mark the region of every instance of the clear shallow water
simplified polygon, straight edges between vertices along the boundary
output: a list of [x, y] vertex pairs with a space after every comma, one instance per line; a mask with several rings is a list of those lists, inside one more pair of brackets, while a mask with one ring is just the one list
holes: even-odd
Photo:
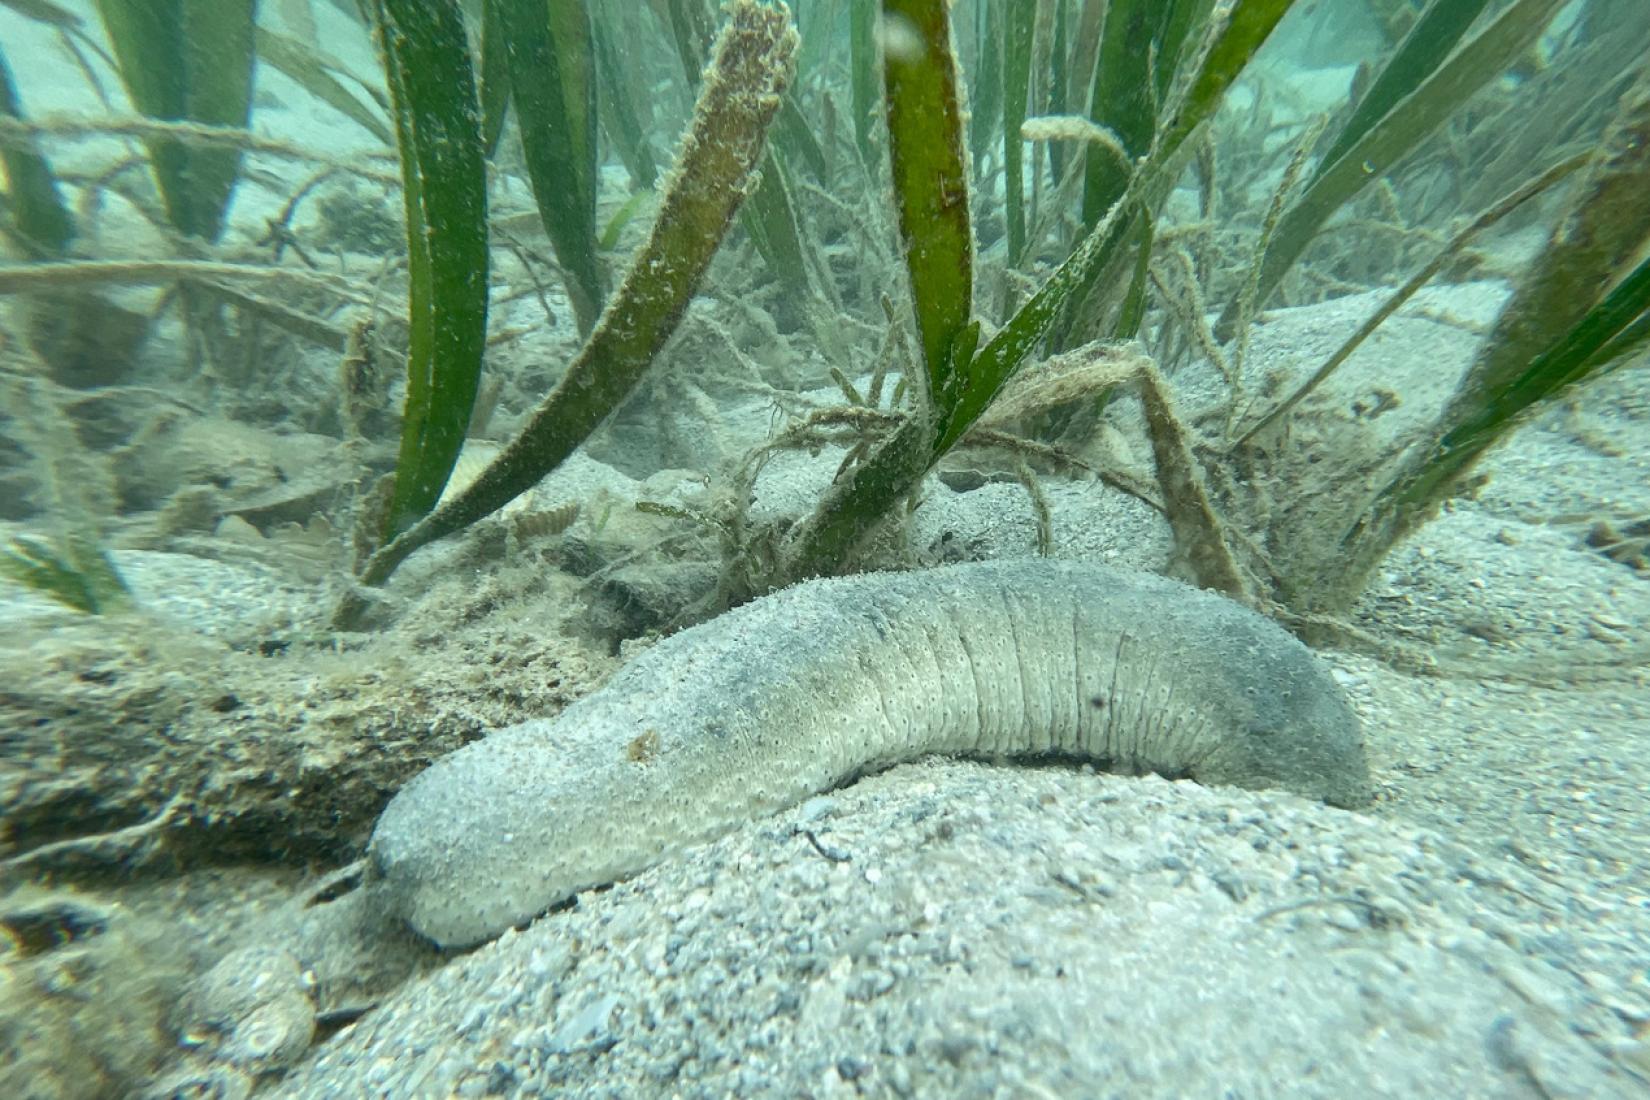
[[[11, 236], [0, 281], [0, 536], [53, 590], [0, 581], [0, 839], [3, 1092], [30, 1097], [132, 1095], [169, 1066], [279, 1087], [288, 1063], [321, 1059], [292, 1088], [335, 1089], [359, 1050], [396, 1050], [392, 1021], [449, 1021], [475, 992], [449, 967], [428, 1016], [423, 992], [336, 1038], [355, 1008], [388, 995], [345, 965], [304, 996], [322, 1018], [313, 1043], [256, 1056], [231, 1073], [226, 1029], [190, 1030], [189, 984], [226, 951], [260, 937], [305, 952], [281, 907], [307, 879], [355, 860], [382, 802], [424, 764], [491, 729], [561, 710], [660, 630], [710, 615], [739, 555], [759, 552], [761, 524], [806, 516], [861, 438], [874, 443], [917, 399], [915, 348], [881, 129], [857, 142], [848, 2], [799, 3], [800, 71], [774, 137], [805, 263], [792, 271], [746, 214], [733, 226], [676, 336], [635, 394], [569, 462], [502, 516], [414, 556], [350, 630], [334, 614], [360, 558], [372, 484], [396, 466], [403, 401], [407, 284], [402, 200], [378, 53], [351, 4], [264, 3], [248, 125], [239, 158], [215, 241], [181, 238], [99, 13], [92, 4], [0, 12], [0, 39], [22, 117], [5, 148], [44, 157], [76, 233], [59, 254]], [[1423, 830], [1463, 844], [1518, 888], [1492, 898], [1451, 894], [1448, 857], [1416, 907], [1507, 930], [1497, 980], [1547, 991], [1541, 1019], [1464, 1016], [1459, 1037], [1492, 1051], [1472, 1094], [1630, 1095], [1646, 1086], [1645, 753], [1645, 370], [1637, 364], [1537, 418], [1482, 468], [1491, 478], [1382, 561], [1334, 629], [1315, 638], [1363, 718], [1384, 796], [1351, 830], [1374, 852]], [[1460, 225], [1570, 149], [1594, 146], [1650, 24], [1635, 0], [1564, 5], [1538, 42], [1427, 145], [1332, 223], [1218, 370], [1191, 320], [1242, 295], [1266, 213], [1297, 145], [1319, 118], [1333, 128], [1397, 37], [1404, 4], [1299, 4], [1212, 123], [1213, 183], [1189, 171], [1163, 199], [1140, 337], [1203, 439], [1219, 438], [1233, 402], [1248, 415], [1291, 391]], [[696, 1058], [687, 1090], [780, 1089], [817, 1060], [843, 1088], [1085, 1087], [1129, 1052], [1101, 1044], [1049, 1055], [1036, 1018], [1008, 1013], [977, 1038], [1002, 1044], [994, 1066], [864, 1035], [838, 1058], [816, 1016], [782, 1010], [747, 1025], [780, 1030], [792, 1059], [761, 1064], [749, 1033], [677, 1034], [687, 1006], [725, 1013], [714, 992], [636, 977], [607, 1017], [582, 985], [605, 966], [534, 982], [558, 1043], [529, 1045], [502, 1088], [611, 1087], [609, 1074]], [[968, 449], [941, 464], [907, 523], [867, 564], [901, 568], [1043, 552], [1161, 570], [1174, 557], [1146, 435], [1132, 398], [1099, 408], [1094, 384], [1006, 427], [1043, 449]], [[1393, 446], [1436, 415], [1543, 243], [1559, 205], [1551, 196], [1510, 217], [1367, 340], [1290, 437], [1308, 468], [1353, 452], [1353, 440]], [[561, 376], [582, 338], [511, 120], [489, 162], [489, 347], [460, 477], [474, 477]], [[655, 219], [645, 165], [668, 166], [694, 100], [668, 6], [592, 3], [598, 66], [597, 262], [611, 292]], [[1019, 143], [1030, 245], [1012, 266], [1000, 123], [984, 87], [994, 26], [984, 3], [952, 7], [961, 70], [977, 118], [966, 135], [976, 267], [974, 309], [990, 335], [1074, 247], [1082, 189], [1060, 183], [1076, 154]], [[1264, 544], [1262, 520], [1337, 495], [1279, 467], [1247, 470], [1197, 451], [1231, 528]], [[1030, 115], [1079, 112], [1082, 3], [1070, 2], [1063, 37], [1035, 38]], [[969, 980], [949, 955], [917, 952], [891, 992], [842, 995], [855, 1021], [880, 1012], [917, 1034], [939, 1016], [910, 989]], [[700, 934], [761, 956], [794, 927], [731, 917]], [[588, 1053], [662, 1013], [671, 1042], [632, 1062]], [[1167, 1061], [1135, 1082], [1139, 1095], [1185, 1093], [1172, 1065], [1185, 1036], [1141, 1025]], [[1026, 904], [1017, 886], [994, 899], [930, 867], [944, 905]], [[849, 991], [881, 985], [862, 955], [816, 954]], [[322, 63], [367, 125], [318, 95], [303, 60]], [[978, 998], [1024, 996], [1011, 966], [978, 977]], [[1123, 894], [1190, 912], [1187, 893], [1155, 894], [1115, 867]], [[1328, 1095], [1296, 1065], [1266, 1083], [1281, 1095]], [[1431, 931], [1394, 948], [1425, 979]], [[1249, 916], [1311, 895], [1288, 876]], [[1449, 1046], [1417, 1047], [1407, 1071], [1422, 1083]], [[776, 997], [805, 999], [807, 975], [778, 967]], [[17, 226], [20, 161], [7, 161], [8, 225]], [[686, 951], [676, 969], [698, 983], [716, 962]], [[1055, 841], [1035, 830], [1013, 858], [1033, 861]], [[1320, 952], [1307, 929], [1271, 950]], [[1319, 1024], [1278, 1016], [1279, 1043]], [[1151, 922], [1120, 924], [1152, 956]], [[487, 1044], [447, 1035], [458, 1063]], [[812, 913], [821, 945], [841, 909]], [[1333, 832], [1337, 819], [1306, 816], [1296, 827]], [[486, 965], [534, 973], [502, 950]], [[983, 930], [966, 950], [1000, 950]]]

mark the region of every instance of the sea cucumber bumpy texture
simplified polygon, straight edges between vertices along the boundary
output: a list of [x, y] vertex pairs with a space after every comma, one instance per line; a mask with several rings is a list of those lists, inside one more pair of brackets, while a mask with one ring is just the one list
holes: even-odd
[[554, 720], [529, 720], [444, 757], [409, 783], [386, 807], [369, 846], [376, 889], [391, 914], [443, 947], [483, 942], [581, 890], [634, 874], [684, 845], [701, 842], [865, 772], [930, 753], [996, 757], [1075, 756], [1130, 773], [1157, 772], [1210, 784], [1281, 788], [1346, 807], [1369, 800], [1369, 778], [1357, 720], [1323, 664], [1277, 624], [1229, 600], [1163, 578], [1080, 563], [1007, 561], [804, 582], [665, 639]]

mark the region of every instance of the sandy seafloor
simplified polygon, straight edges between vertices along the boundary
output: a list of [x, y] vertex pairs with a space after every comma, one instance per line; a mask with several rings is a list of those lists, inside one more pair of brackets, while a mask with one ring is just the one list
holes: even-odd
[[[1363, 720], [1380, 796], [1366, 812], [1344, 812], [1285, 795], [979, 762], [923, 761], [856, 783], [671, 861], [414, 980], [266, 1087], [278, 1096], [1291, 1096], [1632, 1097], [1650, 1090], [1650, 576], [1589, 547], [1579, 515], [1643, 516], [1650, 511], [1650, 370], [1636, 364], [1535, 419], [1486, 462], [1487, 486], [1455, 504], [1390, 557], [1357, 608], [1355, 623], [1399, 658], [1324, 651]], [[1483, 284], [1428, 292], [1349, 365], [1348, 394], [1375, 370], [1419, 405], [1443, 393], [1503, 292]], [[1167, 537], [1134, 502], [1093, 482], [1047, 479], [1057, 554], [1149, 568], [1161, 560]], [[1018, 485], [992, 482], [963, 493], [934, 484], [913, 522], [913, 543], [984, 557], [1032, 553], [1032, 513]], [[178, 569], [165, 554], [121, 557], [140, 592], [179, 628], [250, 631], [272, 602], [314, 600], [313, 590], [265, 591], [242, 608], [222, 598], [226, 567]], [[1374, 297], [1270, 314], [1255, 336], [1256, 364], [1309, 370]], [[498, 611], [512, 624], [463, 653], [480, 665], [504, 660], [530, 626], [537, 651], [573, 666], [589, 646], [569, 631], [564, 587]], [[439, 548], [414, 559], [391, 586], [429, 634], [475, 618], [475, 598], [444, 574], [457, 551]], [[177, 905], [224, 946], [256, 937], [260, 902], [179, 881]], [[640, 485], [582, 456], [538, 490], [549, 499], [592, 484], [657, 499], [670, 477]], [[389, 637], [408, 694], [450, 675], [454, 652]], [[776, 507], [834, 468], [839, 452], [778, 462], [758, 496]], [[473, 577], [492, 607], [531, 564], [506, 557]], [[50, 631], [56, 613], [20, 597], [16, 621]], [[1196, 404], [1197, 373], [1179, 380], [1188, 407]], [[436, 705], [463, 710], [462, 688]]]
[[[278, 1095], [521, 1095], [551, 1089], [571, 1095], [1286, 1096], [1650, 1096], [1650, 578], [1586, 545], [1586, 528], [1551, 521], [1581, 513], [1641, 515], [1650, 509], [1650, 370], [1620, 372], [1524, 428], [1483, 467], [1491, 481], [1397, 550], [1358, 607], [1359, 626], [1438, 662], [1437, 673], [1415, 676], [1363, 655], [1324, 652], [1363, 719], [1380, 796], [1366, 813], [1336, 811], [1295, 798], [1048, 769], [931, 761], [897, 769], [745, 829], [476, 952], [394, 997], [284, 1084]], [[1473, 314], [1492, 314], [1499, 292], [1472, 286], [1415, 304], [1362, 357], [1393, 385], [1428, 374], [1447, 386], [1450, 352], [1470, 349]], [[985, 556], [1029, 551], [1029, 510], [1016, 486], [935, 494], [943, 525]], [[1147, 565], [1157, 545], [1079, 504], [1085, 486], [1054, 490], [1056, 553]], [[1312, 337], [1368, 307], [1358, 301], [1279, 314], [1257, 335], [1257, 360], [1283, 366], [1323, 354]], [[804, 829], [844, 860], [822, 859]]]

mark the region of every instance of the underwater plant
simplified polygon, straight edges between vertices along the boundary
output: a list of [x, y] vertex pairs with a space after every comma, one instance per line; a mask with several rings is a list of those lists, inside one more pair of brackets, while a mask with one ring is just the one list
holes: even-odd
[[399, 458], [383, 527], [385, 537], [394, 537], [428, 512], [439, 497], [463, 444], [480, 377], [487, 316], [487, 204], [476, 94], [462, 16], [456, 4], [377, 0], [373, 9], [394, 104], [401, 156], [408, 246], [409, 322], [406, 393]]
[[566, 277], [565, 282], [580, 332], [587, 336], [598, 318], [605, 295], [597, 262], [596, 204], [597, 180], [597, 125], [594, 38], [585, 0], [487, 0], [484, 35], [490, 27], [499, 39], [509, 75], [510, 102], [514, 108], [524, 148], [528, 176], [546, 230]]
[[[1642, 343], [1648, 300], [1635, 275], [1620, 269], [1625, 257], [1641, 256], [1650, 215], [1637, 200], [1650, 193], [1639, 157], [1644, 149], [1641, 92], [1627, 96], [1577, 205], [1486, 341], [1478, 363], [1438, 422], [1433, 445], [1415, 450], [1409, 467], [1372, 499], [1362, 499], [1354, 528], [1323, 557], [1286, 574], [1271, 569], [1264, 597], [1296, 612], [1343, 610], [1360, 591], [1370, 570], [1404, 535], [1462, 485], [1462, 473], [1531, 408]], [[933, 201], [900, 186], [901, 179], [961, 181], [960, 172], [941, 162], [934, 150], [961, 148], [955, 121], [902, 146], [898, 98], [906, 94], [892, 75], [889, 81], [890, 136], [913, 294], [939, 427], [925, 455], [915, 418], [864, 465], [838, 480], [818, 510], [790, 536], [783, 578], [833, 571], [948, 446], [961, 438], [1042, 336], [1041, 323], [1137, 237], [1121, 229], [1131, 201], [1149, 211], [1157, 176], [1216, 101], [1286, 6], [1264, 16], [1248, 5], [1192, 57], [1205, 59], [1184, 109], [1155, 118], [1154, 146], [1085, 241], [1022, 310], [976, 353], [975, 334], [956, 320], [958, 305], [967, 301], [966, 280], [944, 287], [930, 272], [956, 273], [964, 258]], [[1300, 199], [1281, 220], [1252, 280], [1251, 303], [1262, 301], [1310, 234], [1380, 166], [1397, 163], [1471, 91], [1507, 65], [1546, 26], [1556, 7], [1531, 1], [1512, 6], [1453, 55], [1429, 47], [1447, 8], [1454, 8], [1450, 32], [1459, 36], [1471, 21], [1454, 4], [1433, 4], [1364, 97], [1373, 109], [1354, 108]], [[1170, 416], [1153, 414], [1147, 409], [1172, 523], [1188, 557], [1199, 556], [1184, 531], [1218, 535], [1219, 518], [1205, 513], [1209, 504], [1194, 492], [1177, 505], [1167, 488], [1187, 472], [1183, 463], [1164, 463], [1175, 429]], [[1229, 551], [1198, 571], [1199, 583], [1232, 591]], [[929, 8], [921, 41], [944, 42], [946, 31]], [[929, 159], [921, 170], [902, 171], [900, 161], [913, 150]], [[1271, 545], [1290, 538], [1252, 529], [1246, 533]], [[946, 119], [931, 103], [917, 114], [926, 120]], [[1302, 585], [1307, 577], [1323, 587], [1308, 597]], [[1225, 518], [1240, 529], [1253, 514]], [[1307, 532], [1293, 531], [1295, 541], [1308, 543]]]
[[[97, 6], [116, 57], [120, 76], [134, 105], [150, 119], [244, 129], [251, 113], [255, 0], [171, 0], [162, 4], [141, 0], [98, 0]], [[213, 243], [223, 232], [225, 211], [237, 181], [242, 152], [234, 147], [200, 147], [173, 137], [148, 138], [149, 161], [172, 225], [182, 235]]]
[[[1061, 262], [999, 327], [977, 313], [970, 163], [980, 160], [965, 144], [960, 70], [949, 5], [930, 0], [888, 0], [850, 6], [849, 60], [856, 150], [878, 159], [884, 132], [919, 366], [901, 392], [908, 407], [865, 420], [868, 433], [811, 514], [787, 530], [747, 533], [733, 544], [727, 597], [735, 602], [794, 579], [844, 570], [949, 449], [985, 439], [1001, 447], [1003, 435], [971, 434], [1020, 369], [1061, 347], [1132, 336], [1141, 324], [1164, 200], [1189, 161], [1202, 162], [1208, 121], [1292, 3], [1110, 5], [1100, 18], [1085, 8], [1064, 61], [1089, 63], [1087, 137], [1066, 173], [1082, 186], [1082, 231]], [[1483, 4], [1439, 1], [1428, 7], [1326, 137], [1322, 155], [1300, 142], [1267, 216], [1255, 258], [1225, 306], [1221, 328], [1242, 330], [1328, 220], [1445, 123], [1463, 100], [1512, 63], [1553, 19], [1554, 0], [1517, 0], [1478, 29]], [[365, 584], [381, 583], [411, 549], [469, 524], [532, 485], [583, 440], [641, 377], [659, 344], [636, 343], [612, 386], [587, 386], [619, 329], [604, 323], [520, 437], [478, 482], [377, 553], [361, 573]], [[989, 98], [1004, 135], [1003, 173], [1008, 268], [1020, 267], [1032, 254], [1026, 196], [1018, 185], [1031, 46], [1047, 54], [1051, 26], [1025, 24], [1019, 9], [983, 0], [977, 81], [989, 76], [1000, 84]], [[1207, 546], [1256, 519], [1234, 498], [1219, 504], [1198, 486], [1195, 465], [1212, 457], [1168, 411], [1167, 397], [1148, 397], [1160, 476], [1176, 531]], [[783, 161], [773, 161], [771, 140], [744, 224], [794, 298], [804, 260]], [[1249, 563], [1254, 580], [1240, 585], [1231, 550], [1191, 557], [1221, 564], [1200, 581], [1305, 612], [1328, 607], [1321, 595], [1306, 599], [1284, 565]], [[1426, 514], [1459, 480], [1411, 473], [1403, 478], [1404, 515]], [[675, 46], [692, 73], [704, 24], [691, 4], [670, 6]], [[1149, 387], [1142, 369], [1090, 368], [1090, 385]], [[1475, 428], [1475, 455], [1517, 419], [1509, 413]], [[866, 115], [866, 74], [881, 69], [882, 116]], [[1234, 471], [1252, 462], [1253, 430], [1225, 454]], [[1459, 430], [1443, 427], [1437, 443], [1459, 467], [1463, 453]], [[1411, 527], [1360, 513], [1354, 522], [1398, 533]], [[1499, 383], [1469, 382], [1479, 397], [1512, 384], [1501, 367]], [[1519, 410], [1557, 391], [1525, 386]], [[1073, 133], [1072, 126], [1026, 125], [1027, 135]], [[1362, 573], [1397, 540], [1360, 556]], [[1277, 532], [1249, 531], [1255, 545], [1277, 543]], [[645, 249], [620, 294], [632, 294]], [[1628, 319], [1609, 331], [1612, 339], [1638, 314], [1618, 301]], [[1466, 423], [1466, 397], [1446, 417]], [[1347, 575], [1337, 589], [1355, 595], [1359, 582]], [[702, 169], [678, 168], [672, 185]], [[1060, 385], [1070, 392], [1074, 371], [1066, 369]], [[846, 394], [857, 393], [838, 370]]]
[[53, 546], [33, 538], [19, 537], [0, 550], [0, 574], [76, 610], [92, 614], [102, 613], [127, 601], [129, 597], [128, 589], [105, 552], [70, 534]]
[[[806, 333], [850, 407], [801, 418], [753, 451], [731, 478], [732, 520], [723, 524], [723, 599], [731, 603], [803, 577], [856, 569], [945, 455], [962, 446], [1006, 453], [1034, 501], [1041, 500], [1029, 462], [1069, 463], [1071, 452], [1035, 434], [1050, 427], [1081, 433], [1121, 394], [1143, 400], [1160, 484], [1131, 487], [1166, 512], [1202, 583], [1303, 614], [1344, 609], [1375, 562], [1470, 478], [1471, 463], [1533, 408], [1642, 343], [1642, 284], [1620, 255], [1594, 252], [1535, 264], [1509, 309], [1561, 319], [1533, 334], [1506, 314], [1461, 393], [1395, 472], [1379, 454], [1348, 476], [1369, 484], [1347, 515], [1256, 506], [1243, 486], [1286, 464], [1303, 398], [1350, 353], [1354, 339], [1302, 389], [1251, 414], [1242, 368], [1253, 317], [1319, 275], [1312, 247], [1363, 225], [1360, 207], [1401, 204], [1389, 180], [1488, 143], [1462, 108], [1554, 33], [1559, 0], [1434, 0], [1394, 23], [1392, 48], [1363, 66], [1343, 107], [1328, 118], [1269, 124], [1251, 62], [1292, 8], [1292, 0], [1146, 2], [867, 0], [799, 5], [800, 45], [785, 5], [732, 4], [714, 50], [715, 19], [704, 0], [662, 0], [644, 11], [599, 0], [373, 3], [364, 15], [381, 36], [387, 96], [295, 38], [257, 27], [208, 66], [115, 0], [99, 6], [135, 104], [156, 122], [119, 131], [141, 138], [177, 231], [210, 242], [243, 152], [277, 147], [244, 131], [251, 107], [225, 92], [211, 117], [189, 105], [209, 88], [237, 88], [254, 54], [372, 133], [395, 134], [403, 168], [398, 180], [334, 162], [296, 193], [269, 232], [278, 259], [293, 208], [330, 171], [400, 185], [408, 230], [405, 386], [394, 475], [357, 508], [357, 581], [377, 586], [416, 548], [474, 524], [535, 484], [588, 439], [651, 375], [713, 255], [731, 238], [773, 282], [766, 322]], [[499, 394], [482, 395], [490, 254], [500, 230], [488, 217], [487, 161], [509, 155], [528, 182], [584, 343], [516, 435], [476, 481], [442, 496], [461, 446]], [[1632, 143], [1631, 51], [1618, 51], [1608, 95], [1561, 97], [1569, 125], [1620, 113], [1610, 155], [1556, 147], [1521, 173], [1502, 156], [1482, 178], [1506, 181], [1472, 231], [1569, 188], [1578, 224], [1610, 224], [1629, 255], [1638, 239]], [[179, 280], [341, 353], [358, 345], [350, 328], [280, 310], [226, 285], [250, 268], [183, 261], [7, 269], [0, 286]], [[699, 102], [647, 236], [609, 297], [600, 262], [653, 200], [641, 189], [621, 199], [598, 232], [598, 138], [603, 134], [639, 189], [655, 178], [647, 142], [693, 97]], [[851, 443], [837, 476], [805, 515], [751, 525], [742, 512], [762, 456], [833, 431]], [[53, 239], [50, 166], [27, 143], [44, 130], [14, 116], [6, 139], [13, 223], [26, 210]], [[1180, 422], [1165, 376], [1194, 353], [1227, 375], [1230, 408], [1219, 432]], [[1244, 149], [1218, 162], [1216, 114], [1240, 80], [1254, 85]], [[642, 59], [675, 58], [683, 103], [639, 94]], [[180, 192], [179, 156], [207, 166], [199, 195]], [[1462, 257], [1464, 236], [1430, 254], [1430, 275]], [[335, 290], [321, 273], [289, 269], [280, 277]], [[1437, 237], [1401, 231], [1404, 260]], [[1191, 182], [1203, 223], [1174, 209]], [[1215, 201], [1246, 201], [1236, 217], [1213, 218]], [[1419, 275], [1383, 308], [1385, 317], [1426, 279]], [[166, 84], [151, 72], [162, 55], [174, 57]], [[1302, 548], [1326, 539], [1339, 549], [1314, 558]]]
[[[1485, 5], [1482, 0], [1434, 0], [1356, 104], [1322, 156], [1309, 183], [1285, 213], [1267, 243], [1255, 277], [1255, 301], [1264, 302], [1326, 222], [1364, 188], [1419, 147], [1424, 138], [1445, 122], [1473, 92], [1505, 71], [1535, 41], [1562, 5], [1556, 0], [1523, 0], [1509, 7], [1459, 49], [1450, 52]], [[1234, 300], [1223, 312], [1215, 331], [1224, 338], [1232, 334], [1242, 303]]]
[[886, 62], [890, 147], [904, 246], [927, 380], [928, 407], [906, 421], [888, 442], [836, 483], [812, 515], [788, 536], [776, 582], [836, 571], [943, 454], [962, 439], [1016, 372], [1034, 355], [1064, 310], [1080, 298], [1126, 246], [1133, 208], [1150, 184], [1155, 186], [1190, 134], [1215, 111], [1225, 92], [1288, 8], [1289, 1], [1244, 6], [1225, 23], [1209, 26], [1194, 72], [1158, 135], [1158, 143], [1110, 209], [1028, 301], [983, 345], [981, 322], [970, 319], [972, 253], [947, 5], [933, 2], [903, 3], [891, 0], [883, 5], [885, 17], [900, 18], [914, 48]]
[[[1394, 545], [1433, 515], [1445, 500], [1467, 489], [1475, 464], [1534, 409], [1582, 381], [1623, 364], [1632, 353], [1650, 343], [1650, 151], [1650, 64], [1641, 63], [1637, 81], [1624, 99], [1536, 262], [1518, 284], [1466, 375], [1420, 446], [1393, 472], [1385, 473], [1362, 514], [1345, 532], [1318, 576], [1311, 602], [1335, 609], [1345, 607], [1362, 589], [1368, 575]], [[1312, 571], [1290, 578], [1300, 585]]]
[[13, 536], [0, 549], [0, 575], [74, 610], [89, 614], [101, 614], [125, 608], [132, 602], [128, 586], [102, 544], [101, 519], [110, 510], [111, 480], [103, 464], [72, 443], [72, 424], [52, 396], [52, 385], [43, 379], [17, 375], [9, 368], [0, 374], [0, 395], [5, 396], [4, 407], [18, 417], [18, 431], [30, 446], [36, 482], [48, 515], [49, 530], [44, 537], [28, 535]]
[[[739, 206], [791, 68], [797, 39], [785, 11], [742, 2], [733, 5], [701, 93], [691, 130], [685, 138], [648, 241], [636, 254], [627, 276], [573, 362], [518, 435], [473, 483], [373, 554], [361, 572], [363, 584], [380, 584], [409, 553], [498, 509], [531, 486], [581, 444], [632, 389], [672, 331]], [[448, 40], [448, 49], [462, 53], [462, 37]]]
[[[816, 511], [789, 539], [779, 574], [762, 583], [832, 571], [982, 414], [1010, 376], [1032, 355], [1059, 314], [1116, 254], [1125, 238], [1121, 200], [1044, 286], [993, 338], [980, 346], [980, 323], [970, 319], [972, 242], [961, 146], [961, 123], [946, 4], [884, 4], [883, 18], [906, 28], [917, 47], [910, 60], [898, 55], [887, 67], [887, 99], [896, 192], [926, 375], [928, 410], [905, 421], [905, 426], [838, 482]], [[535, 483], [607, 415], [630, 386], [600, 390], [584, 381], [586, 368], [611, 354], [605, 345], [631, 326], [603, 323], [524, 432], [469, 489], [377, 553], [362, 572], [363, 583], [380, 583], [411, 550], [485, 515]], [[1133, 187], [1156, 182], [1188, 136], [1216, 109], [1225, 91], [1290, 5], [1284, 0], [1246, 7], [1226, 23], [1210, 27], [1195, 75], [1185, 84], [1150, 171], [1142, 171]], [[694, 179], [696, 167], [683, 164], [673, 176], [677, 185], [726, 186], [719, 181]], [[676, 268], [653, 260], [645, 248], [631, 268], [635, 272]], [[631, 360], [630, 385], [651, 360], [657, 344]], [[668, 199], [654, 231], [672, 222]], [[699, 263], [707, 262], [721, 233], [716, 233]], [[567, 414], [574, 394], [580, 395], [577, 416]], [[552, 448], [540, 442], [553, 432], [558, 439]], [[684, 157], [700, 143], [690, 135]]]
[[[21, 253], [37, 258], [55, 258], [64, 254], [74, 233], [73, 220], [65, 205], [50, 165], [30, 140], [0, 148], [0, 157], [9, 185], [6, 194], [6, 218], [3, 230]], [[0, 53], [0, 114], [21, 119], [22, 111], [12, 75], [3, 53]]]

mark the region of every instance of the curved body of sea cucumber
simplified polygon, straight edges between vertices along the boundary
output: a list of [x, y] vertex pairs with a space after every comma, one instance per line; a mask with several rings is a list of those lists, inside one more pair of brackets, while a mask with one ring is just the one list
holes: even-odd
[[790, 805], [858, 774], [933, 752], [995, 757], [1076, 756], [1128, 773], [1153, 771], [1212, 784], [1282, 788], [1347, 807], [1368, 801], [1369, 779], [1357, 720], [1324, 665], [1279, 625], [1231, 601], [1163, 578], [1081, 563], [1004, 561], [806, 582], [664, 639], [554, 720], [529, 721], [464, 747], [415, 777], [386, 807], [369, 846], [376, 888], [391, 914], [446, 948], [480, 943], [581, 890], [628, 876], [682, 846], [719, 836], [745, 820]]

